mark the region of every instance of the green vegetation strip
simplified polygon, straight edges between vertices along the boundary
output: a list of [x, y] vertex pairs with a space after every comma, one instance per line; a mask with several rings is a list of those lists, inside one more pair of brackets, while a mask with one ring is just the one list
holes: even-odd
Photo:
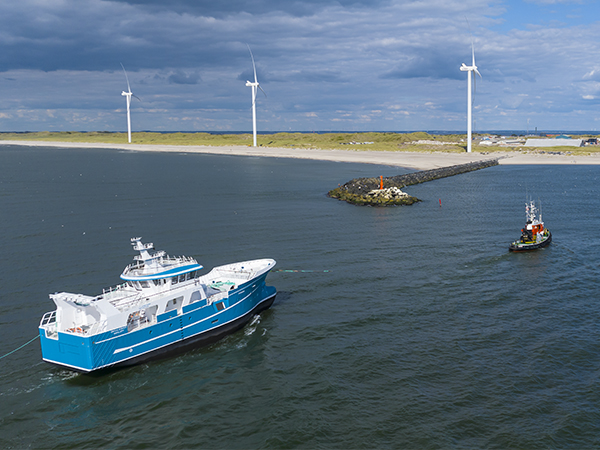
[[[361, 132], [357, 133], [287, 133], [259, 134], [257, 140], [258, 146], [267, 147], [306, 149], [332, 149], [374, 151], [388, 151], [464, 153], [466, 146], [464, 134], [444, 135], [433, 135], [423, 132], [404, 133], [382, 132]], [[230, 146], [252, 146], [252, 134], [176, 133], [135, 132], [132, 136], [132, 143], [146, 145], [165, 145]], [[0, 140], [13, 140], [88, 143], [127, 144], [127, 134], [112, 132], [45, 132], [12, 133], [8, 132], [0, 133]], [[483, 135], [474, 135], [473, 151], [483, 153], [522, 151], [529, 153], [566, 153], [574, 155], [587, 155], [600, 152], [600, 146], [578, 147], [557, 147], [547, 148], [526, 147], [516, 144], [512, 147], [486, 146], [478, 145], [479, 140]], [[581, 135], [572, 138], [583, 138], [596, 137]], [[419, 141], [429, 141], [424, 143], [416, 143]]]
[[[271, 147], [306, 149], [310, 148], [358, 150], [395, 151], [401, 150], [408, 151], [429, 151], [430, 149], [420, 145], [411, 145], [412, 142], [425, 139], [429, 140], [442, 139], [423, 132], [409, 133], [384, 133], [367, 132], [363, 133], [281, 133], [257, 135], [258, 146]], [[246, 146], [252, 146], [252, 134], [244, 134], [176, 133], [137, 132], [132, 134], [132, 143], [146, 145], [184, 145], [229, 146], [233, 145]], [[29, 140], [38, 141], [127, 144], [127, 133], [99, 132], [29, 132], [27, 133], [0, 133], [0, 140]], [[444, 142], [457, 142], [452, 145], [445, 145], [441, 148], [436, 147], [435, 150], [447, 152], [464, 152], [459, 134], [454, 136], [443, 136]]]

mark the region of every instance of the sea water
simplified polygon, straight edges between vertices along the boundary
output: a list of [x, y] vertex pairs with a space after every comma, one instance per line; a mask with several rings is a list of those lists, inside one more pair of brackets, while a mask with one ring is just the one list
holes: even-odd
[[[598, 166], [498, 166], [404, 189], [423, 201], [409, 207], [357, 207], [326, 197], [327, 191], [356, 177], [396, 175], [410, 170], [395, 167], [289, 159], [97, 150], [0, 146], [0, 357], [36, 337], [40, 317], [54, 307], [47, 294], [62, 291], [97, 295], [104, 287], [119, 284], [119, 275], [135, 254], [128, 240], [136, 235], [173, 255], [193, 256], [207, 268], [235, 261], [269, 257], [278, 261], [267, 282], [279, 290], [275, 304], [243, 329], [213, 345], [171, 358], [97, 376], [78, 375], [41, 361], [39, 339], [0, 360], [0, 446], [4, 448], [515, 448], [588, 448], [600, 446], [600, 395], [598, 186]], [[544, 221], [553, 234], [553, 244], [534, 253], [509, 254], [507, 246], [521, 235], [527, 196], [541, 201]]]

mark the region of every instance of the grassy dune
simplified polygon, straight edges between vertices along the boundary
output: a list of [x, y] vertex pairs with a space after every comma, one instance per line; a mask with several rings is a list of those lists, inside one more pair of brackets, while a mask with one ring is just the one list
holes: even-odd
[[[465, 151], [465, 135], [433, 135], [423, 132], [408, 133], [376, 132], [362, 132], [358, 133], [280, 133], [257, 136], [258, 146], [293, 148], [301, 149], [305, 148], [359, 150], [429, 152], [438, 152], [461, 153]], [[252, 134], [246, 134], [172, 133], [136, 132], [132, 134], [132, 143], [151, 145], [191, 145], [224, 146], [235, 145], [252, 146]], [[66, 142], [107, 143], [127, 144], [127, 133], [99, 132], [31, 132], [29, 133], [0, 133], [0, 140], [20, 140]], [[555, 147], [549, 148], [478, 146], [475, 141], [472, 151], [487, 153], [513, 151], [518, 150], [530, 152], [534, 151], [550, 153], [559, 152], [582, 155], [600, 152], [600, 147]], [[412, 144], [419, 140], [444, 142], [444, 145], [422, 144]], [[585, 138], [591, 136], [579, 136]]]

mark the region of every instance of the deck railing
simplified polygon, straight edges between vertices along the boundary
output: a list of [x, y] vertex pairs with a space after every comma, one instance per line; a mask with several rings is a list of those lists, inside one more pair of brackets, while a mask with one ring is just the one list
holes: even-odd
[[126, 287], [128, 285], [125, 283], [123, 283], [116, 286], [107, 288], [103, 288], [103, 292], [102, 295], [108, 294], [122, 289]]
[[87, 330], [86, 330], [85, 334], [93, 335], [97, 333], [106, 331], [107, 325], [107, 320], [96, 322]]
[[57, 333], [56, 310], [54, 311], [48, 312], [44, 314], [40, 322], [40, 327], [45, 329], [46, 337], [55, 339], [58, 337]]
[[[148, 301], [155, 296], [168, 294], [170, 292], [191, 284], [197, 284], [197, 278], [192, 278], [194, 279], [187, 280], [170, 287], [167, 289], [160, 289], [156, 292], [150, 293], [142, 291], [138, 291], [126, 296], [111, 300], [109, 295], [106, 299], [114, 306], [122, 312], [132, 306]], [[117, 292], [116, 288], [109, 292]], [[126, 286], [126, 284], [117, 287], [117, 288]]]
[[237, 275], [241, 278], [243, 277], [248, 280], [254, 277], [255, 273], [255, 271], [250, 269], [243, 269], [239, 268], [241, 269], [218, 269], [218, 273], [221, 274], [229, 274], [229, 273]]
[[[168, 265], [172, 264], [185, 263], [198, 263], [193, 257], [181, 256], [176, 257], [168, 256], [163, 256], [158, 259], [158, 263]], [[123, 273], [125, 274], [130, 272], [130, 271], [143, 268], [146, 265], [144, 261], [138, 261], [128, 265], [125, 269]]]
[[52, 311], [51, 311], [44, 314], [40, 322], [40, 327], [45, 327], [50, 324], [52, 323], [56, 323], [56, 310]]

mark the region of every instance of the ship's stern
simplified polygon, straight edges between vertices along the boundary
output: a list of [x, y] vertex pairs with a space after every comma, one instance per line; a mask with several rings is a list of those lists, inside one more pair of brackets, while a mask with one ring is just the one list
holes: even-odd
[[94, 366], [93, 357], [91, 349], [91, 337], [69, 332], [57, 332], [56, 327], [51, 324], [40, 325], [39, 330], [42, 355], [42, 359], [47, 362], [80, 372], [89, 372], [94, 370]]

